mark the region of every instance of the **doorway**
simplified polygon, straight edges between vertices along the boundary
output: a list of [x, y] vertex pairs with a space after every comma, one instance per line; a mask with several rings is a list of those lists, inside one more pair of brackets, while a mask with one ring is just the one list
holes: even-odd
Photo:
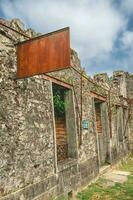
[[74, 105], [73, 96], [72, 90], [61, 85], [60, 85], [53, 83], [52, 85], [53, 95], [54, 115], [55, 131], [57, 159], [58, 163], [60, 161], [66, 160], [70, 158], [77, 158], [77, 143], [75, 115]]
[[103, 166], [109, 164], [110, 157], [109, 148], [109, 126], [108, 115], [106, 102], [104, 102], [100, 100], [95, 98], [94, 100], [95, 110], [96, 127], [97, 141], [98, 139], [97, 143], [99, 154], [99, 163], [101, 168]]

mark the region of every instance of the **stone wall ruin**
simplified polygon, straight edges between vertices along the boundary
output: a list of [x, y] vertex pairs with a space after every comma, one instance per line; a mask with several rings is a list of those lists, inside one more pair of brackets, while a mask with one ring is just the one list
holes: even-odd
[[[106, 74], [97, 74], [92, 81], [88, 81], [85, 77], [88, 77], [85, 72], [82, 82], [82, 107], [81, 109], [81, 75], [76, 70], [82, 70], [79, 58], [75, 51], [71, 49], [71, 65], [75, 70], [71, 68], [55, 72], [49, 73], [52, 78], [47, 79], [44, 75], [39, 75], [23, 79], [16, 79], [16, 54], [15, 43], [26, 39], [24, 37], [10, 30], [0, 26], [0, 200], [47, 200], [64, 194], [65, 195], [72, 191], [75, 191], [86, 185], [99, 174], [100, 168], [105, 164], [113, 164], [128, 154], [130, 148], [128, 139], [132, 139], [133, 127], [132, 120], [127, 120], [129, 106], [127, 102], [127, 98], [132, 98], [133, 94], [132, 81], [133, 83], [132, 75], [120, 71], [114, 72], [113, 77], [109, 78]], [[71, 94], [68, 99], [74, 108], [70, 112], [72, 117], [68, 114], [69, 121], [68, 126], [71, 133], [68, 137], [71, 137], [69, 144], [70, 157], [62, 162], [57, 161], [56, 137], [53, 99], [52, 82], [54, 82], [54, 78], [72, 85], [69, 89]], [[37, 34], [32, 30], [25, 30], [23, 24], [18, 20], [6, 21], [2, 21], [8, 25], [33, 37]], [[100, 103], [102, 131], [98, 135], [96, 123], [96, 116], [95, 103]], [[84, 120], [88, 123], [88, 127], [81, 130], [80, 118], [81, 110], [82, 109], [82, 120]], [[92, 84], [94, 80], [96, 84]]]

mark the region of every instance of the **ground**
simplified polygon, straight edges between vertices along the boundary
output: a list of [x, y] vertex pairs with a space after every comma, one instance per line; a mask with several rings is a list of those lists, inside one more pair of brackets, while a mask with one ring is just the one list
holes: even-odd
[[[100, 178], [99, 179], [98, 181], [87, 188], [81, 192], [77, 195], [78, 198], [76, 199], [85, 200], [125, 200], [133, 200], [133, 157], [130, 156], [126, 161], [121, 164], [117, 170], [119, 170], [123, 171], [130, 172], [130, 174], [127, 178], [127, 181], [123, 179], [124, 177], [118, 181], [116, 181], [116, 179], [120, 179], [119, 178], [117, 174], [114, 178], [114, 173], [109, 172], [108, 175], [105, 175]], [[112, 174], [113, 177], [112, 180], [115, 179], [116, 182], [115, 184], [113, 181], [109, 181], [108, 178], [110, 179]], [[117, 171], [119, 172], [121, 171]], [[116, 173], [116, 170], [115, 171]], [[119, 183], [120, 182], [122, 183]]]
[[[78, 193], [76, 197], [77, 198], [71, 198], [74, 200], [133, 200], [133, 156], [129, 156], [126, 161], [125, 161], [114, 170], [112, 171], [110, 171], [103, 175], [94, 183], [90, 185], [84, 190]], [[61, 198], [58, 200], [66, 200], [65, 198]], [[130, 172], [131, 173], [126, 173], [126, 172]]]

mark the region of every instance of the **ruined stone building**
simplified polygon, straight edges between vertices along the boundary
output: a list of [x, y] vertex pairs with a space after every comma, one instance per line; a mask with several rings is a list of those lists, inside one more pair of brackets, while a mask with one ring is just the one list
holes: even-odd
[[[114, 72], [112, 78], [105, 74], [98, 74], [92, 79], [86, 75], [85, 71], [81, 68], [80, 61], [76, 52], [71, 49], [71, 68], [49, 73], [48, 76], [44, 75], [38, 75], [27, 78], [16, 79], [16, 72], [17, 68], [16, 57], [16, 43], [27, 38], [5, 27], [0, 26], [0, 200], [48, 200], [64, 194], [66, 195], [85, 186], [99, 174], [103, 166], [109, 165], [111, 166], [126, 156], [133, 147], [133, 107], [132, 103], [133, 95], [133, 75], [126, 72], [120, 71]], [[15, 29], [32, 37], [36, 35], [32, 30], [24, 30], [23, 24], [18, 20], [6, 21], [0, 20], [5, 24]]]

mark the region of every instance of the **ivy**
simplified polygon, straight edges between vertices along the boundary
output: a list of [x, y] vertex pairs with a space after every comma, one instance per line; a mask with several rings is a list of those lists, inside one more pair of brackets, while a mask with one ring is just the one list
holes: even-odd
[[53, 88], [53, 99], [54, 107], [55, 115], [58, 116], [65, 116], [65, 112], [66, 106], [65, 98], [67, 90], [63, 88], [60, 86], [56, 87], [58, 86], [54, 87]]

